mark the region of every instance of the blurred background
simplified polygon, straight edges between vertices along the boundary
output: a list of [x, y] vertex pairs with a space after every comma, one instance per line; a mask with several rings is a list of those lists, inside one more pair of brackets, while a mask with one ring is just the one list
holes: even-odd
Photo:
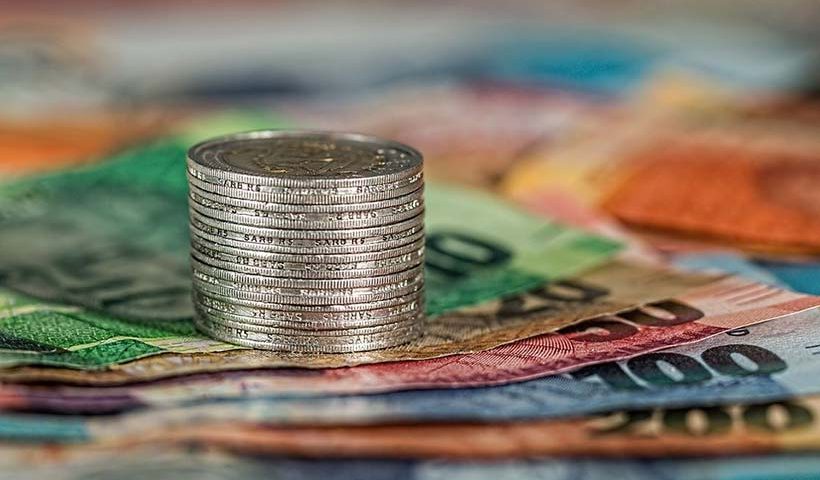
[[[647, 2], [639, 1], [534, 2], [530, 1], [369, 2], [157, 1], [65, 1], [0, 2], [0, 101], [0, 169], [6, 176], [91, 160], [104, 152], [173, 127], [176, 123], [218, 108], [249, 108], [275, 114], [294, 124], [386, 132], [416, 143], [432, 161], [442, 149], [471, 148], [482, 156], [519, 156], [530, 147], [572, 129], [610, 107], [628, 104], [654, 110], [722, 111], [741, 107], [750, 115], [812, 116], [820, 68], [818, 21], [820, 10], [812, 0]], [[513, 159], [480, 160], [506, 169]]]
[[[190, 314], [184, 196], [137, 189], [109, 209], [93, 205], [94, 170], [74, 186], [69, 175], [49, 184], [50, 172], [93, 164], [125, 151], [171, 138], [180, 164], [172, 180], [136, 161], [111, 174], [115, 190], [145, 169], [143, 184], [167, 181], [184, 190], [182, 147], [215, 132], [272, 126], [359, 131], [403, 141], [423, 151], [426, 178], [477, 187], [533, 212], [624, 243], [620, 259], [736, 275], [805, 294], [820, 294], [820, 5], [816, 0], [608, 1], [277, 1], [0, 1], [0, 183], [11, 181], [0, 189], [0, 224], [21, 225], [49, 208], [55, 212], [0, 239], [0, 281], [30, 295], [99, 311], [122, 312], [90, 295], [86, 277], [101, 276], [105, 261], [118, 276], [123, 271], [147, 288], [169, 281], [181, 293], [178, 311], [157, 302], [136, 313], [161, 313], [176, 320]], [[814, 456], [797, 459], [733, 459], [719, 467], [755, 478], [789, 478], [805, 460], [808, 479], [820, 468]], [[16, 263], [35, 263], [61, 249], [77, 254], [60, 266], [80, 280], [72, 283], [62, 270], [53, 282], [71, 284], [70, 296]], [[111, 240], [89, 241], [105, 227], [122, 239], [157, 243], [127, 262]], [[576, 467], [605, 474], [614, 464], [566, 461], [554, 465], [569, 478]], [[384, 478], [394, 478], [390, 465], [359, 464], [349, 467], [363, 479], [380, 467]], [[67, 214], [80, 226], [54, 235], [63, 220], [60, 208], [81, 197]], [[686, 473], [673, 478], [699, 478], [699, 463], [657, 467]], [[714, 454], [671, 444], [666, 453], [677, 455]], [[63, 334], [55, 335], [73, 353], [87, 344]], [[44, 174], [43, 188], [25, 190], [25, 176]], [[799, 352], [819, 346], [772, 341], [787, 352]], [[809, 394], [817, 393], [816, 373], [800, 376]], [[513, 479], [525, 463], [495, 466]], [[606, 451], [616, 457], [645, 453], [625, 448]], [[25, 339], [34, 321], [26, 318], [16, 335]], [[33, 381], [34, 369], [16, 372], [23, 383]], [[300, 464], [307, 476], [331, 474]], [[652, 464], [637, 478], [658, 478]], [[796, 448], [817, 451], [816, 437]], [[142, 163], [155, 151], [146, 147], [137, 155]], [[8, 340], [4, 353], [26, 349]], [[69, 405], [83, 413], [93, 409], [78, 401]], [[137, 358], [125, 355], [109, 363], [116, 366]], [[169, 371], [187, 363], [169, 361], [161, 366]], [[104, 342], [127, 335], [113, 329]], [[48, 414], [58, 407], [32, 402]], [[22, 409], [8, 393], [9, 409]], [[65, 367], [44, 356], [43, 365]], [[27, 429], [7, 427], [27, 439]], [[173, 277], [167, 265], [180, 265]], [[121, 288], [106, 279], [105, 288]], [[36, 204], [40, 195], [52, 203]]]
[[819, 232], [818, 207], [818, 86], [820, 79], [820, 8], [811, 0], [733, 2], [729, 1], [435, 2], [216, 2], [104, 2], [71, 0], [62, 2], [3, 2], [0, 30], [0, 173], [6, 178], [99, 160], [109, 153], [188, 127], [215, 115], [258, 116], [258, 124], [358, 131], [395, 138], [417, 147], [426, 155], [428, 176], [493, 190], [530, 208], [558, 217], [571, 206], [575, 224], [579, 208], [593, 207], [596, 222], [603, 214], [644, 234], [669, 231], [772, 251], [807, 252], [819, 247], [804, 232]]

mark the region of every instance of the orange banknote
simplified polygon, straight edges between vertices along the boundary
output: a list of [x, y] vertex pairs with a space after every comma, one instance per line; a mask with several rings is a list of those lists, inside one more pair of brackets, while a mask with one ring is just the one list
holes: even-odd
[[242, 453], [315, 457], [422, 458], [506, 459], [558, 456], [647, 457], [682, 456], [714, 456], [784, 452], [813, 451], [820, 449], [820, 426], [817, 421], [820, 410], [820, 397], [810, 396], [785, 401], [719, 406], [621, 411], [583, 418], [532, 421], [519, 423], [386, 425], [350, 427], [269, 427], [251, 424], [204, 424], [176, 429], [163, 433], [158, 432], [143, 441], [191, 444], [225, 449]]
[[820, 249], [820, 151], [802, 153], [770, 150], [713, 142], [670, 141], [648, 147], [627, 160], [638, 167], [602, 204], [603, 208], [626, 223], [654, 228], [701, 234], [746, 243], [768, 243], [789, 247]]
[[144, 115], [135, 112], [127, 114], [106, 113], [101, 112], [81, 119], [59, 119], [55, 118], [39, 119], [35, 121], [0, 120], [0, 180], [23, 174], [52, 170], [88, 162], [101, 158], [106, 154], [143, 140], [160, 131], [162, 122], [152, 114]]
[[582, 202], [631, 226], [650, 231], [669, 232], [769, 250], [820, 251], [820, 131], [813, 122], [792, 122], [752, 119], [712, 119], [704, 126], [681, 122], [675, 132], [674, 123], [654, 124], [647, 119], [625, 119], [589, 128], [563, 145], [537, 152], [508, 174], [502, 188], [507, 196], [531, 205], [534, 199], [550, 194], [572, 195]]

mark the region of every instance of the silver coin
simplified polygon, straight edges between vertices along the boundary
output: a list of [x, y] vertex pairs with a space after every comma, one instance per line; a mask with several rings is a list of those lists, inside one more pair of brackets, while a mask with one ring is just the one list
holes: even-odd
[[404, 331], [421, 329], [421, 324], [414, 322], [406, 323], [384, 331], [378, 331], [373, 333], [342, 335], [330, 335], [326, 330], [316, 336], [311, 330], [301, 330], [285, 329], [292, 331], [285, 335], [278, 332], [279, 329], [262, 327], [262, 331], [258, 331], [257, 325], [248, 327], [243, 324], [235, 322], [227, 323], [220, 318], [204, 314], [200, 310], [194, 313], [194, 320], [211, 328], [220, 328], [230, 330], [229, 334], [238, 338], [254, 339], [258, 341], [274, 341], [278, 343], [289, 343], [294, 344], [319, 342], [333, 344], [353, 343], [361, 341], [369, 341], [388, 338], [399, 335]]
[[[418, 266], [424, 261], [423, 250], [388, 259], [381, 260], [374, 262], [355, 262], [346, 264], [318, 263], [310, 264], [290, 262], [273, 262], [265, 260], [244, 258], [238, 261], [238, 257], [233, 261], [224, 261], [202, 253], [199, 246], [192, 246], [191, 253], [193, 258], [219, 269], [241, 273], [271, 277], [313, 279], [349, 279], [388, 275], [401, 272], [409, 268]], [[373, 266], [373, 268], [361, 268], [362, 265], [367, 266]]]
[[316, 205], [380, 201], [405, 196], [418, 190], [423, 182], [421, 174], [396, 183], [379, 185], [343, 188], [332, 188], [282, 187], [283, 193], [274, 193], [263, 191], [257, 191], [208, 183], [192, 176], [189, 171], [188, 179], [189, 183], [201, 189], [219, 195], [241, 199], [288, 204]]
[[297, 305], [329, 305], [358, 304], [390, 299], [397, 297], [406, 296], [423, 290], [423, 280], [412, 281], [408, 280], [390, 285], [360, 289], [345, 289], [323, 290], [275, 288], [267, 287], [264, 292], [260, 289], [250, 289], [247, 285], [242, 289], [235, 288], [213, 283], [214, 279], [202, 280], [202, 274], [195, 272], [193, 279], [193, 284], [196, 289], [211, 294], [216, 294], [224, 298], [243, 300], [250, 300], [258, 302], [283, 303]]
[[422, 157], [415, 150], [400, 144], [362, 135], [319, 132], [259, 131], [217, 138], [195, 145], [189, 152], [187, 163], [195, 325], [210, 336], [246, 346], [295, 352], [356, 352], [402, 344], [421, 334], [424, 312], [424, 219]]
[[[189, 226], [192, 233], [204, 239], [215, 243], [233, 247], [292, 255], [311, 254], [310, 255], [376, 252], [386, 249], [393, 249], [417, 242], [424, 238], [424, 232], [420, 230], [412, 233], [404, 232], [386, 237], [371, 237], [363, 241], [356, 239], [335, 239], [331, 241], [288, 239], [287, 245], [260, 242], [256, 243], [239, 239], [231, 232], [218, 230], [198, 222]], [[248, 236], [256, 240], [264, 240], [260, 237]], [[207, 227], [207, 231], [202, 229]]]
[[403, 337], [409, 334], [421, 330], [421, 326], [415, 322], [394, 327], [391, 331], [378, 333], [349, 335], [343, 336], [315, 335], [307, 334], [301, 335], [293, 333], [285, 335], [272, 332], [260, 332], [241, 326], [228, 325], [217, 320], [197, 313], [195, 317], [198, 323], [205, 326], [209, 329], [218, 329], [235, 338], [240, 338], [260, 342], [273, 342], [279, 344], [296, 346], [304, 344], [325, 345], [349, 345], [359, 343], [380, 341]]
[[424, 254], [424, 246], [422, 241], [403, 247], [386, 251], [379, 253], [394, 253], [389, 257], [364, 254], [350, 255], [303, 255], [271, 254], [264, 252], [246, 251], [205, 241], [196, 236], [191, 236], [192, 253], [197, 253], [208, 259], [206, 263], [216, 261], [275, 271], [280, 270], [287, 270], [326, 273], [392, 268], [404, 264], [422, 259]]
[[[362, 296], [379, 294], [422, 283], [424, 276], [423, 270], [419, 268], [410, 270], [400, 278], [394, 278], [390, 274], [385, 280], [379, 279], [381, 283], [374, 285], [352, 286], [339, 283], [336, 287], [332, 282], [348, 282], [352, 280], [315, 280], [291, 279], [271, 277], [252, 277], [248, 275], [239, 274], [229, 275], [223, 274], [216, 276], [214, 271], [205, 272], [195, 266], [193, 270], [193, 277], [201, 282], [216, 286], [232, 289], [237, 292], [249, 292], [287, 296], [306, 297]], [[249, 283], [251, 280], [258, 283]]]
[[259, 227], [239, 224], [234, 222], [215, 219], [189, 208], [189, 214], [192, 222], [201, 223], [215, 229], [223, 230], [242, 235], [242, 240], [251, 241], [243, 236], [262, 237], [266, 239], [276, 239], [277, 241], [264, 240], [263, 243], [272, 243], [283, 244], [286, 239], [305, 240], [317, 240], [321, 241], [343, 239], [352, 239], [379, 238], [411, 231], [415, 233], [422, 226], [423, 216], [423, 210], [412, 217], [398, 222], [365, 228], [317, 230], [318, 231]]
[[[223, 205], [229, 208], [238, 208], [256, 212], [293, 212], [297, 213], [308, 211], [315, 213], [330, 213], [380, 209], [397, 206], [407, 202], [407, 200], [423, 199], [423, 182], [419, 182], [418, 188], [406, 195], [385, 200], [363, 202], [324, 204], [296, 204], [266, 201], [249, 200], [220, 195], [200, 189], [195, 185], [189, 184], [189, 195], [199, 201], [203, 199]], [[202, 204], [208, 206], [207, 202]]]
[[319, 337], [291, 337], [266, 334], [260, 334], [242, 329], [229, 327], [195, 316], [194, 322], [198, 329], [207, 335], [217, 339], [238, 345], [251, 348], [304, 353], [350, 353], [387, 348], [404, 344], [409, 342], [421, 335], [421, 327], [402, 328], [394, 330], [390, 336], [376, 335], [358, 337], [342, 340], [328, 341]]
[[[292, 231], [278, 230], [267, 233], [260, 229], [221, 222], [210, 219], [205, 220], [194, 212], [190, 213], [191, 228], [195, 228], [200, 233], [209, 234], [204, 238], [221, 243], [242, 248], [253, 248], [284, 253], [334, 253], [357, 252], [386, 249], [404, 245], [421, 238], [424, 226], [414, 219], [406, 223], [402, 222], [402, 226], [410, 226], [406, 230], [361, 237], [347, 237], [305, 238], [291, 237]], [[308, 232], [314, 234], [318, 232]]]
[[394, 306], [369, 310], [351, 311], [290, 311], [251, 307], [225, 301], [206, 295], [201, 292], [195, 292], [193, 296], [194, 304], [201, 308], [206, 308], [210, 311], [241, 318], [246, 322], [259, 325], [280, 326], [289, 326], [293, 328], [303, 328], [307, 325], [312, 328], [321, 329], [357, 328], [383, 325], [401, 317], [424, 315], [424, 302], [422, 296], [407, 303]]
[[216, 283], [228, 286], [235, 284], [241, 284], [243, 288], [250, 288], [255, 285], [276, 288], [305, 289], [342, 289], [378, 287], [384, 285], [395, 284], [401, 281], [416, 279], [423, 276], [424, 270], [418, 265], [414, 266], [396, 273], [369, 277], [342, 279], [328, 279], [324, 278], [312, 279], [256, 275], [236, 272], [218, 268], [200, 261], [195, 258], [191, 258], [191, 264], [194, 271], [202, 274], [201, 279], [205, 276], [214, 277]]
[[422, 173], [421, 168], [406, 172], [405, 176], [390, 182], [366, 182], [356, 186], [342, 185], [323, 185], [319, 182], [309, 181], [303, 182], [299, 185], [275, 185], [267, 183], [259, 183], [263, 178], [241, 180], [224, 172], [217, 174], [211, 174], [204, 172], [189, 160], [187, 171], [189, 179], [196, 179], [209, 190], [209, 186], [226, 188], [241, 191], [273, 195], [291, 195], [295, 196], [326, 195], [338, 197], [371, 193], [382, 193], [403, 188], [421, 183]]
[[258, 333], [269, 333], [277, 335], [309, 336], [324, 337], [340, 337], [359, 336], [388, 333], [393, 329], [418, 325], [420, 319], [419, 314], [388, 319], [380, 324], [366, 327], [345, 326], [338, 328], [315, 328], [309, 324], [303, 323], [294, 325], [290, 324], [263, 325], [249, 322], [243, 317], [224, 313], [197, 306], [197, 314], [212, 321], [226, 326], [243, 329]]
[[[198, 288], [194, 285], [194, 296], [207, 297], [232, 305], [267, 311], [271, 311], [295, 313], [333, 313], [357, 315], [361, 312], [401, 306], [413, 301], [424, 302], [424, 296], [423, 289], [414, 290], [406, 294], [381, 300], [367, 300], [362, 302], [319, 304], [307, 305], [272, 301], [268, 299], [264, 300], [258, 300], [239, 298], [230, 292], [226, 293], [212, 292]], [[279, 318], [274, 316], [270, 318]]]
[[301, 354], [339, 354], [365, 352], [395, 347], [406, 344], [421, 336], [421, 331], [411, 331], [405, 336], [351, 344], [324, 344], [320, 342], [313, 342], [296, 345], [276, 343], [269, 341], [262, 342], [240, 338], [231, 335], [231, 330], [223, 328], [211, 328], [207, 325], [201, 324], [195, 320], [194, 325], [203, 333], [211, 338], [247, 348]]
[[189, 206], [205, 216], [218, 220], [250, 226], [281, 229], [307, 229], [311, 230], [336, 229], [357, 229], [380, 226], [399, 222], [417, 216], [423, 209], [423, 200], [415, 199], [396, 206], [381, 209], [328, 213], [313, 213], [308, 211], [298, 212], [281, 212], [254, 210], [252, 211], [222, 204], [205, 199], [206, 205], [198, 201], [192, 196]]
[[408, 172], [422, 169], [422, 155], [411, 147], [396, 142], [359, 134], [305, 131], [265, 130], [235, 134], [214, 138], [195, 145], [187, 152], [190, 165], [210, 175], [268, 185], [306, 186], [365, 185], [377, 183], [387, 183], [407, 177]]
[[[197, 230], [192, 229], [192, 248], [209, 257], [228, 262], [232, 262], [250, 265], [268, 265], [272, 263], [284, 263], [285, 265], [306, 263], [328, 265], [327, 270], [336, 270], [333, 264], [345, 265], [362, 262], [362, 268], [380, 268], [378, 263], [372, 263], [372, 267], [370, 262], [389, 261], [383, 266], [388, 266], [390, 259], [408, 254], [423, 255], [424, 247], [423, 237], [413, 242], [390, 249], [369, 251], [358, 253], [314, 254], [298, 254], [261, 251], [224, 245], [200, 236]], [[264, 264], [255, 263], [258, 261], [265, 262]]]
[[210, 286], [231, 289], [235, 294], [244, 293], [263, 294], [289, 297], [297, 303], [303, 299], [332, 299], [354, 297], [364, 298], [369, 295], [376, 299], [390, 298], [390, 293], [414, 286], [418, 286], [423, 283], [424, 275], [421, 271], [411, 278], [381, 285], [361, 287], [311, 288], [306, 286], [292, 287], [273, 285], [249, 284], [222, 279], [205, 274], [195, 269], [192, 276], [201, 284], [206, 284]]

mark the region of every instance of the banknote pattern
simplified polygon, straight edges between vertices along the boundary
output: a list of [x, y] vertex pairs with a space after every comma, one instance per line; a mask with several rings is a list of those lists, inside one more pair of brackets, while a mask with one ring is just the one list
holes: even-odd
[[502, 188], [509, 196], [526, 202], [540, 195], [566, 193], [627, 224], [677, 234], [724, 241], [746, 248], [771, 252], [816, 252], [816, 203], [802, 187], [816, 177], [816, 153], [818, 149], [816, 130], [796, 124], [789, 135], [765, 133], [767, 125], [746, 119], [726, 128], [696, 128], [685, 122], [664, 121], [655, 114], [630, 112], [615, 128], [604, 118], [590, 123], [580, 136], [558, 146], [534, 151], [505, 177]]
[[[731, 344], [717, 347], [704, 358], [710, 363], [704, 368], [684, 356], [651, 352], [674, 345], [699, 342], [708, 337], [730, 333], [740, 337], [741, 329], [772, 318], [772, 310], [788, 317], [773, 324], [770, 339], [785, 326], [806, 329], [817, 315], [818, 298], [764, 287], [756, 284], [730, 279], [692, 288], [673, 298], [650, 302], [644, 306], [584, 319], [555, 332], [472, 353], [420, 361], [408, 361], [328, 370], [302, 375], [295, 372], [253, 371], [222, 375], [207, 375], [176, 381], [157, 382], [153, 387], [146, 386], [117, 388], [112, 385], [129, 377], [111, 375], [108, 387], [96, 391], [88, 387], [64, 388], [58, 393], [36, 387], [27, 388], [10, 385], [0, 388], [4, 399], [18, 398], [13, 409], [42, 410], [92, 412], [99, 408], [109, 410], [126, 410], [146, 405], [164, 406], [216, 397], [237, 399], [251, 391], [256, 395], [272, 398], [294, 395], [354, 394], [425, 388], [455, 388], [520, 382], [572, 370], [576, 378], [600, 376], [614, 388], [631, 386], [638, 390], [640, 384], [630, 378], [626, 372], [600, 366], [633, 357], [642, 359], [629, 361], [646, 380], [676, 383], [659, 366], [667, 362], [684, 375], [680, 382], [685, 384], [712, 379], [708, 369], [739, 374], [752, 373], [733, 359], [740, 354], [763, 372], [778, 371], [783, 362], [777, 354], [764, 347]], [[57, 370], [52, 377], [42, 371], [39, 380], [81, 383], [104, 380], [100, 374], [88, 372], [81, 376], [71, 371]], [[30, 373], [20, 372], [2, 378], [33, 378]], [[230, 363], [204, 367], [206, 372], [229, 367]], [[734, 305], [727, 311], [715, 311], [715, 305]], [[128, 379], [144, 381], [150, 377], [143, 375]], [[119, 396], [116, 405], [110, 402], [111, 395]], [[557, 282], [556, 287], [572, 285], [568, 282]], [[255, 365], [246, 359], [245, 367]], [[164, 373], [179, 373], [179, 368]], [[805, 314], [794, 313], [809, 308]]]
[[[197, 337], [169, 336], [165, 331], [139, 337], [140, 342], [167, 353], [155, 362], [148, 360], [120, 365], [108, 372], [98, 372], [91, 374], [101, 381], [108, 377], [148, 379], [214, 369], [223, 370], [269, 367], [334, 367], [382, 361], [431, 358], [459, 353], [476, 352], [517, 340], [553, 331], [582, 319], [619, 311], [641, 304], [674, 296], [692, 287], [714, 282], [714, 277], [683, 275], [667, 270], [646, 268], [614, 262], [567, 281], [557, 281], [521, 294], [511, 296], [428, 318], [422, 336], [409, 344], [357, 355], [304, 355], [279, 352], [272, 353], [253, 350], [239, 350], [229, 345]], [[26, 356], [17, 352], [7, 352], [7, 362], [48, 364], [48, 356]], [[104, 337], [98, 344], [103, 348], [108, 348]], [[126, 361], [121, 357], [114, 357], [121, 362]]]
[[[3, 232], [0, 252], [3, 305], [9, 305], [1, 316], [5, 344], [0, 362], [6, 365], [35, 364], [68, 366], [95, 369], [169, 351], [190, 353], [219, 352], [240, 348], [234, 345], [208, 339], [195, 330], [189, 319], [193, 316], [186, 207], [187, 184], [183, 159], [190, 137], [183, 135], [128, 151], [94, 167], [5, 184], [0, 195]], [[430, 185], [425, 196], [426, 205], [441, 205], [427, 214], [426, 311], [431, 317], [464, 306], [484, 303], [500, 296], [520, 292], [599, 264], [619, 250], [616, 242], [536, 219], [489, 195], [460, 188]], [[336, 357], [327, 367], [378, 361], [372, 357]], [[325, 367], [302, 356], [281, 365]], [[454, 353], [458, 350], [437, 349], [435, 354]], [[220, 120], [214, 128], [224, 128], [226, 123]], [[475, 222], [474, 218], [487, 218], [491, 222]]]
[[621, 456], [626, 453], [636, 457], [705, 456], [810, 451], [816, 449], [820, 434], [820, 398], [806, 397], [787, 401], [690, 408], [622, 411], [590, 418], [487, 425], [454, 424], [444, 425], [356, 427], [336, 428], [332, 427], [275, 429], [267, 426], [252, 427], [245, 432], [241, 429], [193, 427], [190, 432], [176, 430], [179, 441], [193, 441], [201, 435], [208, 444], [222, 444], [236, 450], [328, 458], [339, 457], [406, 458], [409, 454], [417, 458], [534, 458], [553, 455], [585, 456]]
[[[574, 227], [526, 214], [492, 194], [433, 182], [420, 194], [418, 172], [385, 172], [374, 184], [354, 177], [349, 185], [252, 182], [236, 169], [223, 179], [216, 170], [188, 165], [187, 181], [183, 155], [193, 136], [183, 135], [131, 150], [97, 166], [0, 185], [0, 440], [0, 458], [20, 466], [33, 461], [49, 445], [54, 471], [83, 475], [109, 471], [110, 457], [124, 451], [168, 458], [167, 471], [225, 470], [229, 474], [342, 475], [361, 465], [366, 478], [515, 478], [564, 472], [571, 478], [631, 475], [636, 478], [703, 478], [702, 471], [728, 476], [788, 473], [814, 475], [819, 466], [796, 453], [818, 451], [818, 313], [813, 259], [782, 252], [811, 252], [811, 202], [794, 182], [812, 177], [806, 143], [755, 145], [683, 135], [653, 115], [615, 127], [597, 143], [570, 135], [578, 144], [563, 150], [536, 127], [504, 147], [501, 161], [462, 175], [439, 165], [438, 176], [495, 187], [531, 211]], [[206, 338], [191, 323], [196, 311], [214, 326], [245, 330], [248, 338], [301, 335], [307, 323], [319, 343], [343, 328], [359, 337], [405, 336], [422, 309], [426, 315], [420, 336], [400, 346], [346, 354], [261, 351]], [[283, 467], [260, 459], [292, 456], [313, 458], [312, 470], [295, 460]], [[247, 169], [255, 157], [239, 152], [234, 165]], [[745, 253], [711, 241], [708, 237], [755, 250]], [[355, 247], [334, 245], [358, 231]], [[325, 299], [356, 307], [330, 311]], [[776, 151], [795, 170], [777, 169]], [[477, 468], [471, 459], [506, 461]], [[717, 457], [742, 454], [768, 456], [733, 460]], [[139, 463], [121, 465], [130, 473], [142, 473]], [[734, 182], [725, 195], [716, 177]], [[513, 176], [501, 180], [496, 173], [512, 167]], [[201, 458], [191, 454], [191, 446], [208, 451]], [[423, 270], [426, 296], [418, 294]], [[756, 205], [753, 215], [738, 206]], [[425, 234], [418, 230], [423, 210]], [[742, 160], [729, 166], [723, 157]]]

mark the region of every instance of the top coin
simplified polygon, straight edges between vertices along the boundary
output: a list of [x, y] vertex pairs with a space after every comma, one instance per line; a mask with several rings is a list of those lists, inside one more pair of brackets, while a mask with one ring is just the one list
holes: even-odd
[[411, 176], [421, 171], [423, 159], [420, 153], [411, 147], [395, 142], [361, 134], [338, 133], [317, 131], [262, 130], [240, 133], [211, 139], [193, 146], [188, 152], [189, 167], [210, 176], [229, 180], [254, 184], [301, 187], [306, 186], [360, 186], [394, 182]]

